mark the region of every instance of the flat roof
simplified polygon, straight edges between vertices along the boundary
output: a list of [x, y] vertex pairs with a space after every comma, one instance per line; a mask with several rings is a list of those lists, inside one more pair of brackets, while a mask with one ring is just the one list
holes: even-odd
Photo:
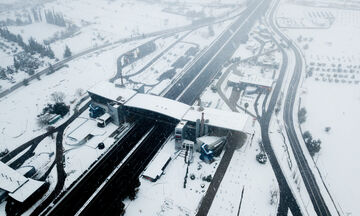
[[221, 140], [224, 140], [224, 137], [213, 136], [209, 136], [205, 135], [207, 136], [202, 136], [197, 138], [197, 140], [198, 140], [206, 144], [210, 145], [214, 143], [216, 143]]
[[158, 179], [156, 178], [160, 177], [167, 162], [171, 159], [171, 155], [169, 154], [158, 154], [154, 160], [150, 164], [146, 169], [143, 174], [143, 176], [149, 177], [153, 179]]
[[151, 111], [165, 115], [176, 119], [181, 120], [183, 116], [190, 107], [189, 105], [173, 100], [166, 98], [158, 96], [147, 94], [142, 94], [138, 93], [127, 102], [126, 101], [125, 106], [137, 108]]
[[[209, 121], [205, 123], [211, 126], [238, 131], [243, 131], [245, 127], [248, 117], [246, 114], [242, 113], [218, 110], [219, 109], [204, 108], [201, 111], [198, 106], [190, 106], [181, 102], [158, 96], [149, 94], [137, 93], [136, 91], [124, 88], [118, 88], [113, 84], [108, 82], [104, 82], [89, 90], [89, 92], [109, 99], [115, 101], [119, 101], [119, 95], [121, 100], [120, 103], [127, 107], [150, 111], [164, 115], [181, 121], [182, 120], [196, 122], [197, 119], [201, 119], [201, 115], [204, 111], [205, 118]], [[84, 132], [82, 130], [78, 130], [68, 136], [78, 139], [84, 136]], [[238, 80], [246, 81], [247, 79], [236, 76]], [[266, 85], [272, 84], [272, 80], [264, 80], [268, 83]], [[251, 78], [248, 78], [247, 81], [250, 82]]]
[[0, 188], [9, 192], [13, 192], [15, 191], [24, 184], [28, 181], [28, 179], [7, 165], [0, 161]]
[[[89, 119], [81, 118], [81, 123], [77, 125], [73, 128], [70, 129], [72, 129], [67, 136], [68, 137], [73, 141], [75, 142], [79, 142], [83, 140], [87, 135], [91, 134], [93, 130], [97, 127], [97, 123], [95, 120]], [[80, 119], [79, 117], [78, 119]], [[78, 123], [77, 121], [76, 123]]]
[[126, 87], [116, 87], [115, 84], [105, 81], [96, 85], [88, 90], [88, 92], [93, 94], [98, 95], [113, 101], [116, 101], [122, 104], [126, 102], [131, 98], [138, 93], [134, 90], [125, 88]]
[[44, 184], [44, 182], [38, 181], [28, 178], [25, 177], [13, 169], [2, 162], [0, 162], [0, 188], [8, 192], [9, 196], [20, 202], [24, 201], [36, 191]]
[[204, 113], [204, 119], [209, 121], [204, 123], [205, 124], [216, 127], [237, 131], [243, 131], [245, 127], [246, 123], [248, 119], [248, 116], [242, 113], [227, 111], [217, 110], [219, 109], [206, 108], [200, 109], [200, 107], [198, 106], [192, 106], [186, 113], [183, 118], [183, 120], [191, 121], [195, 123], [197, 119], [201, 119], [202, 113]]
[[41, 181], [37, 181], [29, 178], [27, 182], [15, 191], [13, 193], [9, 193], [8, 195], [16, 200], [20, 202], [23, 202], [29, 197], [36, 191], [45, 183]]
[[272, 79], [268, 79], [260, 77], [255, 75], [247, 76], [239, 76], [232, 73], [229, 76], [228, 81], [236, 83], [241, 83], [239, 82], [251, 84], [258, 85], [266, 87], [271, 87], [273, 83], [273, 81]]

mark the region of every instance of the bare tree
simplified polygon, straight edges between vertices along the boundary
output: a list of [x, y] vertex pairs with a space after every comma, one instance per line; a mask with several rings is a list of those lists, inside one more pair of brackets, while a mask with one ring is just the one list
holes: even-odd
[[78, 88], [75, 93], [78, 97], [80, 97], [84, 94], [84, 90], [82, 88]]
[[46, 114], [42, 115], [39, 115], [37, 119], [37, 124], [41, 127], [47, 126], [49, 122], [50, 118], [50, 116]]
[[54, 101], [56, 103], [61, 103], [63, 102], [65, 98], [65, 94], [62, 92], [55, 92], [51, 94], [51, 98], [53, 102]]

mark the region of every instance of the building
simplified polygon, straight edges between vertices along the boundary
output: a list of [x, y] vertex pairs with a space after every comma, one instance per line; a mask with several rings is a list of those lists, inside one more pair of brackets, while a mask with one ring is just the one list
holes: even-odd
[[44, 186], [45, 182], [34, 180], [30, 178], [27, 178], [8, 166], [2, 162], [0, 162], [0, 189], [1, 189], [7, 192], [10, 197], [19, 202], [24, 202]]

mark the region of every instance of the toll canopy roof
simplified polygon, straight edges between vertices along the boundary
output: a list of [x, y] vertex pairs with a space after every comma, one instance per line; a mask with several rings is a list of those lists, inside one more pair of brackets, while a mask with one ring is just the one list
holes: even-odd
[[116, 87], [115, 84], [108, 82], [105, 81], [100, 83], [96, 85], [87, 91], [90, 93], [101, 96], [110, 100], [118, 102], [122, 104], [126, 102], [131, 98], [137, 93], [135, 90], [129, 89], [122, 87]]
[[[120, 103], [127, 107], [140, 109], [150, 111], [164, 115], [178, 120], [182, 120], [196, 122], [197, 119], [201, 119], [202, 112], [204, 113], [204, 117], [207, 122], [204, 122], [208, 125], [236, 131], [244, 131], [248, 116], [243, 113], [225, 111], [209, 108], [203, 108], [202, 110], [197, 106], [192, 106], [173, 100], [159, 96], [147, 94], [137, 93], [136, 91], [124, 88], [118, 88], [113, 84], [108, 82], [104, 82], [89, 90], [90, 93], [93, 93], [111, 100], [120, 102]], [[119, 96], [121, 96], [121, 102], [119, 100]]]
[[205, 124], [216, 127], [237, 131], [243, 131], [245, 127], [248, 117], [248, 116], [242, 113], [225, 111], [209, 108], [201, 108], [198, 106], [192, 106], [186, 113], [183, 117], [183, 120], [191, 121], [195, 123], [197, 119], [201, 119], [202, 115], [203, 112], [204, 114]]
[[176, 119], [181, 120], [184, 114], [190, 107], [189, 105], [173, 100], [166, 98], [158, 96], [146, 94], [139, 94], [141, 93], [137, 94], [126, 103], [125, 102], [125, 106], [137, 108], [151, 111], [165, 115]]

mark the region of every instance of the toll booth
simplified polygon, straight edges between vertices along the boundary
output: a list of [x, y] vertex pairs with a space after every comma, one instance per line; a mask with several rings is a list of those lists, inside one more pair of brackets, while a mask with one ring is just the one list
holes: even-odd
[[180, 121], [176, 127], [175, 128], [175, 132], [174, 136], [175, 140], [175, 147], [176, 149], [180, 149], [184, 146], [182, 146], [184, 139], [185, 133], [187, 122], [188, 121]]

